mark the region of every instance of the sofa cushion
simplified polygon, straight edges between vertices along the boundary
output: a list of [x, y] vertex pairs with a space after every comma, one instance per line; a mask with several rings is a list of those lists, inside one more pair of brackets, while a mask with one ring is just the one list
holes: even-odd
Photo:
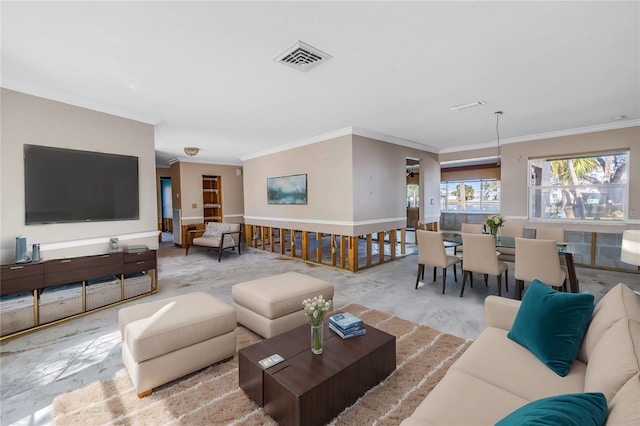
[[609, 404], [609, 414], [607, 422], [612, 425], [640, 425], [640, 374], [636, 374], [623, 385]]
[[496, 328], [486, 328], [467, 350], [460, 357], [449, 370], [460, 370], [485, 382], [489, 385], [502, 389], [523, 399], [527, 402], [556, 394], [563, 394], [584, 392], [584, 377], [587, 366], [579, 361], [574, 362], [569, 372], [565, 377], [561, 377], [546, 366], [533, 354], [529, 350], [506, 337], [507, 331]]
[[568, 426], [603, 425], [607, 417], [607, 403], [603, 393], [576, 393], [553, 396], [533, 401], [516, 410], [495, 424], [498, 426], [507, 426], [511, 425], [518, 426], [525, 425], [554, 426], [561, 425]]
[[458, 426], [481, 425], [491, 425], [522, 405], [529, 401], [519, 397], [507, 391], [459, 370], [449, 369], [447, 373], [416, 409], [413, 414], [402, 422], [400, 426], [416, 426], [437, 425]]
[[585, 374], [585, 391], [595, 391], [604, 393], [608, 401], [612, 400], [621, 387], [633, 376], [639, 373], [640, 369], [640, 323], [627, 319], [622, 319], [613, 325], [601, 338], [592, 352]]
[[534, 280], [525, 294], [511, 329], [506, 336], [527, 348], [552, 370], [557, 374], [564, 377], [568, 373], [580, 347], [587, 327], [594, 309], [594, 296], [586, 293], [565, 293], [556, 291], [538, 280]]
[[621, 319], [628, 318], [640, 323], [640, 299], [631, 288], [621, 283], [619, 283], [602, 298], [595, 307], [591, 322], [585, 334], [584, 339], [577, 357], [584, 362], [588, 362], [591, 353], [597, 344], [599, 340], [609, 328]]

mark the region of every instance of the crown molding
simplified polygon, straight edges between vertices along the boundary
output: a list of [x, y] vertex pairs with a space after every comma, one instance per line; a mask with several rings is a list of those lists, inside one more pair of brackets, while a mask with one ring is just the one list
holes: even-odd
[[285, 151], [295, 148], [313, 144], [344, 136], [355, 135], [377, 140], [398, 145], [404, 146], [428, 152], [437, 153], [438, 149], [428, 145], [421, 144], [417, 142], [381, 133], [368, 129], [351, 126], [296, 141], [291, 143], [249, 154], [239, 157], [243, 161]]
[[[590, 126], [536, 134], [504, 139], [500, 139], [501, 145], [526, 142], [568, 136], [611, 130], [640, 126], [640, 119], [637, 119], [620, 122], [603, 124]], [[496, 148], [497, 140], [490, 142], [440, 149], [439, 154], [458, 152], [487, 148]]]

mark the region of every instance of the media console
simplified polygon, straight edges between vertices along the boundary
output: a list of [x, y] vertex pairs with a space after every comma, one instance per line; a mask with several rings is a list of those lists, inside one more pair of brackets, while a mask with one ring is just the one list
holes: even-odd
[[[0, 271], [0, 296], [7, 296], [31, 293], [19, 300], [1, 302], [2, 330], [0, 341], [56, 324], [92, 312], [157, 292], [157, 265], [155, 249], [132, 253], [119, 251], [98, 255], [59, 259], [23, 264], [2, 265]], [[47, 305], [44, 304], [43, 291], [48, 296]], [[71, 297], [65, 298], [60, 295], [66, 292]], [[88, 298], [92, 298], [91, 303], [87, 305]], [[46, 307], [46, 316], [41, 312]]]

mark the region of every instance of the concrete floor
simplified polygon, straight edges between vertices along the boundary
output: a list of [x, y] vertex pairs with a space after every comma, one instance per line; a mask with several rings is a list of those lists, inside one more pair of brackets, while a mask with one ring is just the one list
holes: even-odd
[[[483, 302], [486, 295], [497, 294], [495, 278], [489, 278], [489, 286], [485, 287], [480, 274], [476, 274], [474, 288], [466, 287], [463, 299], [459, 297], [461, 274], [456, 284], [452, 273], [448, 273], [446, 293], [441, 295], [441, 270], [435, 282], [431, 282], [432, 270], [427, 268], [424, 281], [416, 290], [417, 256], [412, 254], [398, 260], [355, 273], [305, 263], [277, 255], [243, 247], [242, 256], [232, 252], [225, 253], [221, 263], [217, 263], [217, 254], [198, 248], [191, 249], [188, 257], [184, 257], [184, 250], [174, 247], [172, 243], [163, 243], [158, 253], [159, 293], [130, 303], [142, 303], [196, 290], [206, 291], [226, 302], [231, 302], [231, 286], [237, 283], [294, 270], [335, 284], [334, 306], [339, 307], [354, 302], [374, 308], [466, 338], [475, 338], [483, 329]], [[116, 306], [2, 343], [0, 362], [1, 424], [42, 425], [50, 423], [50, 406], [55, 396], [84, 386], [94, 381], [111, 379], [121, 369], [120, 336], [117, 327], [117, 314], [120, 307]], [[581, 291], [591, 292], [599, 300], [610, 288], [619, 282], [623, 282], [640, 291], [640, 275], [583, 268], [577, 268]], [[513, 264], [510, 264], [509, 293], [503, 292], [503, 296], [513, 297]], [[413, 253], [412, 245], [407, 253]]]

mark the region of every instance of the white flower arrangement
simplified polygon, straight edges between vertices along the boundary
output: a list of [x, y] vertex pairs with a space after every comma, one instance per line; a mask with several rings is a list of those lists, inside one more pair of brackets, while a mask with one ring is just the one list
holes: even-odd
[[487, 225], [490, 230], [491, 235], [497, 235], [497, 231], [504, 225], [505, 221], [504, 217], [502, 215], [498, 214], [499, 215], [488, 216], [485, 220], [486, 225]]
[[309, 321], [312, 326], [318, 326], [322, 324], [323, 319], [324, 315], [330, 308], [330, 302], [325, 300], [321, 294], [312, 298], [303, 300], [302, 304], [303, 304], [305, 313]]

